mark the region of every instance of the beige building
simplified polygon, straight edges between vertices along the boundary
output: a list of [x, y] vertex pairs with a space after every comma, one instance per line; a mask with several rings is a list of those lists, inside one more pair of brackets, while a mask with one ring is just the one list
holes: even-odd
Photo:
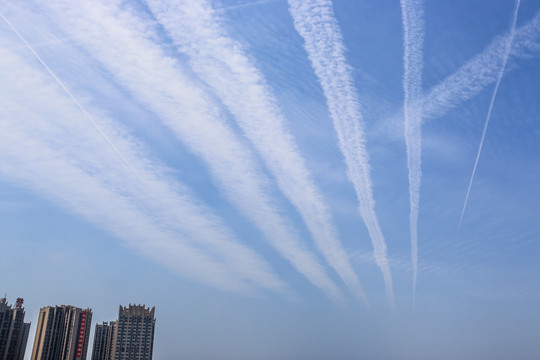
[[83, 309], [72, 306], [61, 305], [45, 307], [40, 310], [32, 354], [31, 360], [86, 360], [87, 352], [92, 314], [91, 309]]
[[152, 360], [154, 334], [155, 326], [155, 307], [147, 308], [143, 305], [131, 305], [130, 303], [129, 307], [120, 306], [118, 320], [96, 326], [92, 356], [92, 360]]

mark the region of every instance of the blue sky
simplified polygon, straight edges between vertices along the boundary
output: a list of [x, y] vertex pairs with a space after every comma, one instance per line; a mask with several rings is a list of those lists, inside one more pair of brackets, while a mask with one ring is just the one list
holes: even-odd
[[118, 304], [143, 303], [157, 307], [156, 359], [479, 359], [537, 359], [540, 355], [540, 263], [540, 144], [539, 102], [540, 3], [531, 0], [505, 1], [213, 1], [191, 0], [105, 1], [0, 1], [0, 158], [1, 289], [11, 299], [24, 296], [28, 319], [36, 324], [39, 307], [61, 303], [93, 308], [95, 323], [115, 319]]

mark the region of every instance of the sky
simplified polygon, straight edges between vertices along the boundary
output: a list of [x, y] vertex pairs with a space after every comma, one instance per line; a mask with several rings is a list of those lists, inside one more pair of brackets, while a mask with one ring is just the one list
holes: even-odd
[[32, 322], [26, 357], [30, 357], [39, 307], [64, 304], [93, 308], [93, 324], [117, 319], [118, 305], [139, 304], [156, 307], [155, 359], [299, 359], [540, 359], [540, 129], [540, 2], [533, 0], [379, 0], [160, 0], [122, 1], [68, 0], [30, 1], [0, 0], [0, 289], [12, 304], [18, 296], [25, 298], [26, 320]]

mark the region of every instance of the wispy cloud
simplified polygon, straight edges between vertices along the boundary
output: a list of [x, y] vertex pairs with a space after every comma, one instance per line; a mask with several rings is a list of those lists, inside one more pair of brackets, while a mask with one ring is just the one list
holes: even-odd
[[188, 76], [176, 59], [166, 55], [164, 49], [156, 42], [158, 38], [153, 20], [118, 1], [97, 2], [91, 1], [81, 1], [74, 5], [71, 1], [49, 1], [46, 6], [53, 10], [55, 19], [66, 32], [75, 36], [94, 58], [98, 60], [113, 76], [121, 86], [128, 90], [138, 102], [154, 112], [192, 152], [201, 157], [215, 179], [231, 202], [255, 223], [271, 244], [301, 273], [333, 299], [341, 301], [342, 295], [315, 256], [306, 249], [295, 229], [281, 214], [267, 192], [268, 181], [259, 168], [250, 148], [236, 135], [228, 124], [219, 104], [206, 91], [203, 86]]
[[43, 67], [62, 89], [65, 93], [74, 103], [79, 109], [85, 117], [92, 125], [97, 132], [101, 135], [108, 145], [136, 177], [140, 180], [140, 177], [114, 145], [107, 136], [96, 123], [86, 110], [66, 87], [64, 84], [43, 60], [30, 44], [26, 40], [4, 15], [1, 11], [0, 16], [9, 27], [23, 43], [26, 47], [39, 62]]
[[454, 73], [432, 88], [421, 100], [424, 121], [435, 119], [444, 115], [459, 104], [477, 95], [489, 85], [496, 81], [501, 68], [501, 62], [506, 51], [509, 40], [513, 35], [514, 41], [511, 46], [508, 59], [524, 59], [531, 58], [532, 53], [540, 51], [540, 13], [537, 13], [529, 22], [516, 30], [514, 35], [509, 33], [496, 37], [484, 50], [465, 63]]
[[286, 127], [286, 120], [282, 114], [272, 90], [266, 83], [264, 77], [253, 62], [242, 49], [242, 45], [228, 36], [215, 12], [207, 1], [203, 0], [172, 1], [148, 0], [151, 10], [167, 31], [180, 51], [189, 56], [191, 66], [197, 75], [211, 87], [235, 117], [240, 127], [255, 146], [270, 171], [274, 175], [280, 189], [299, 212], [308, 227], [317, 246], [328, 262], [333, 267], [357, 298], [366, 301], [365, 295], [346, 253], [339, 240], [339, 235], [320, 191], [313, 179], [297, 147], [293, 137]]
[[334, 15], [331, 1], [325, 0], [289, 0], [290, 12], [294, 20], [295, 28], [304, 40], [306, 49], [316, 74], [320, 82], [326, 97], [328, 106], [338, 137], [341, 150], [345, 158], [348, 169], [348, 176], [354, 185], [360, 205], [360, 211], [372, 240], [375, 259], [383, 274], [388, 299], [391, 307], [395, 307], [391, 272], [388, 264], [386, 243], [375, 212], [375, 202], [373, 196], [371, 177], [363, 122], [350, 68], [347, 63], [342, 35]]
[[224, 11], [233, 10], [260, 5], [266, 4], [274, 2], [282, 1], [284, 0], [262, 0], [258, 1], [254, 1], [243, 3], [245, 4], [227, 6], [215, 9], [218, 11]]
[[490, 102], [481, 138], [477, 154], [468, 187], [463, 207], [460, 218], [460, 226], [461, 226], [468, 201], [472, 185], [477, 168], [487, 130], [498, 89], [504, 73], [515, 35], [517, 18], [520, 4], [520, 0], [516, 1], [510, 28], [510, 32], [508, 36], [505, 50], [495, 86]]
[[37, 43], [17, 45], [15, 47], [9, 50], [16, 50], [29, 47], [28, 46], [28, 45], [33, 49], [52, 45], [62, 43], [68, 42], [72, 40], [72, 38], [66, 37], [67, 38], [59, 39], [55, 39], [46, 41], [42, 41]]
[[[93, 108], [78, 101], [74, 94], [43, 70], [29, 51], [21, 50], [20, 54], [4, 50], [15, 43], [7, 37], [0, 36], [0, 73], [5, 84], [0, 90], [3, 113], [0, 123], [0, 169], [2, 176], [51, 199], [98, 226], [112, 233], [139, 251], [182, 275], [222, 289], [245, 292], [256, 286], [279, 292], [287, 292], [287, 286], [273, 274], [267, 263], [252, 250], [241, 244], [219, 218], [197, 200], [187, 188], [166, 174], [171, 172], [143, 152], [137, 142], [132, 138], [114, 121]], [[114, 151], [107, 142], [115, 144]], [[96, 124], [88, 122], [90, 116]], [[130, 163], [131, 170], [124, 165]]]
[[404, 130], [407, 153], [407, 162], [409, 174], [410, 218], [411, 253], [413, 272], [413, 303], [416, 296], [416, 285], [418, 269], [418, 221], [421, 178], [422, 128], [422, 108], [416, 105], [422, 94], [423, 45], [424, 31], [424, 21], [423, 0], [401, 0], [401, 4], [404, 33], [404, 75], [403, 79], [404, 95]]
[[[463, 102], [472, 98], [484, 90], [486, 86], [496, 82], [501, 68], [501, 64], [511, 34], [507, 33], [495, 37], [485, 49], [469, 60], [452, 74], [426, 92], [417, 106], [422, 109], [422, 118], [424, 123], [441, 117]], [[527, 23], [516, 29], [507, 61], [532, 59], [540, 50], [540, 11]], [[388, 128], [394, 130], [399, 127], [403, 116], [401, 112], [380, 122], [381, 126], [380, 131], [388, 132]], [[516, 68], [516, 65], [507, 64], [506, 71], [510, 71]]]

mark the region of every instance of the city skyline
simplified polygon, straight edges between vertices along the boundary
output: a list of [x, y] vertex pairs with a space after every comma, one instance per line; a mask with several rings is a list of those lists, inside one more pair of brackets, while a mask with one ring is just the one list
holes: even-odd
[[76, 1], [0, 0], [0, 280], [1, 290], [24, 298], [32, 335], [42, 304], [92, 305], [93, 324], [108, 324], [118, 317], [112, 304], [153, 304], [161, 313], [156, 331], [154, 358], [175, 358], [179, 350], [186, 359], [398, 359], [534, 359], [540, 356], [540, 282], [540, 222], [540, 101], [540, 3], [533, 0], [461, 0], [443, 3], [417, 0], [148, 0]]
[[[51, 305], [40, 308], [35, 329], [31, 329], [31, 322], [24, 323], [25, 311], [23, 298], [17, 298], [16, 305], [10, 305], [5, 297], [0, 299], [0, 360], [20, 360], [28, 358], [39, 360], [45, 359], [68, 360], [90, 359], [95, 360], [152, 360], [155, 325], [155, 307], [147, 308], [145, 304], [130, 304], [126, 306], [119, 305], [117, 320], [93, 324], [92, 319], [93, 314], [90, 308], [83, 309], [72, 305]], [[27, 348], [30, 355], [24, 355]], [[33, 330], [33, 337], [31, 337], [30, 330]]]

